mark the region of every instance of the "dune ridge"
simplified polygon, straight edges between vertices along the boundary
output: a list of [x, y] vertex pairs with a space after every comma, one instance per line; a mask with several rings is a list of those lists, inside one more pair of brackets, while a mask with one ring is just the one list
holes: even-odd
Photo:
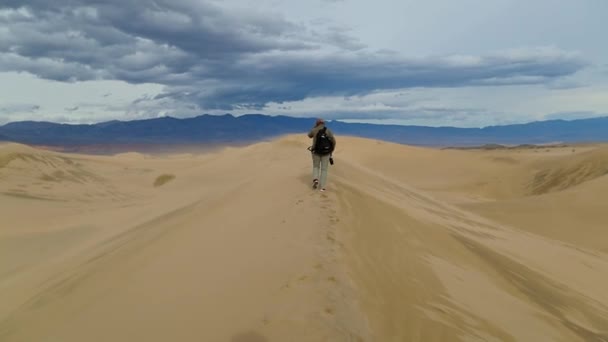
[[538, 171], [533, 180], [529, 186], [531, 194], [537, 195], [553, 191], [563, 190], [580, 184], [606, 175], [608, 174], [608, 148], [604, 148], [586, 152], [564, 161], [560, 160], [554, 162], [546, 168]]
[[527, 149], [491, 150], [444, 150], [414, 147], [352, 137], [342, 137], [330, 170], [328, 192], [321, 193], [310, 190], [311, 161], [306, 148], [310, 142], [302, 135], [288, 135], [272, 141], [245, 146], [161, 156], [127, 153], [111, 156], [94, 156], [37, 150], [16, 144], [0, 144], [0, 215], [0, 328], [0, 341], [56, 340], [61, 341], [167, 341], [473, 341], [608, 341], [608, 243], [602, 230], [608, 217], [603, 210], [608, 186], [606, 146], [558, 147], [547, 152]]
[[[606, 338], [607, 310], [608, 297], [604, 294], [605, 277], [603, 272], [608, 271], [607, 256], [599, 252], [583, 251], [578, 247], [528, 234], [510, 227], [490, 221], [433, 199], [414, 190], [387, 180], [383, 183], [376, 177], [371, 177], [368, 170], [353, 183], [354, 173], [349, 173], [339, 181], [352, 191], [357, 191], [364, 179], [373, 179], [374, 186], [362, 186], [370, 195], [349, 193], [345, 194], [346, 201], [356, 198], [382, 198], [395, 212], [384, 216], [392, 218], [384, 227], [372, 232], [366, 230], [376, 222], [383, 222], [376, 214], [363, 224], [350, 223], [351, 227], [362, 230], [361, 234], [367, 241], [372, 235], [389, 234], [385, 242], [391, 241], [404, 248], [413, 248], [417, 251], [408, 262], [428, 264], [434, 271], [436, 287], [445, 289], [452, 297], [451, 306], [437, 297], [426, 310], [436, 309], [434, 315], [446, 323], [431, 326], [428, 331], [418, 332], [424, 324], [407, 324], [417, 314], [383, 309], [378, 311], [376, 318], [384, 313], [380, 325], [393, 319], [395, 328], [400, 327], [403, 331], [379, 335], [377, 340], [391, 340], [392, 336], [407, 336], [407, 341], [423, 334], [432, 340], [434, 333], [437, 339], [446, 338], [441, 332], [455, 328], [463, 329], [472, 338], [486, 339], [487, 331], [480, 333], [475, 325], [485, 326], [500, 338], [520, 340], [542, 340], [553, 334], [555, 340], [602, 340]], [[415, 287], [414, 293], [423, 293], [433, 282], [433, 277], [425, 278], [417, 271], [410, 274], [391, 295], [398, 299], [399, 289]], [[379, 286], [393, 282], [400, 269], [394, 268], [375, 276]], [[368, 265], [362, 273], [362, 278], [385, 260], [390, 260], [391, 253]], [[547, 321], [536, 318], [534, 313], [542, 310], [550, 312], [553, 317]], [[592, 323], [578, 321], [580, 313]], [[472, 277], [475, 281], [467, 282], [463, 283], [463, 277]], [[389, 291], [376, 290], [375, 293], [389, 294]], [[356, 217], [357, 209], [352, 209], [351, 216]], [[373, 295], [366, 293], [363, 297], [369, 299]], [[428, 321], [426, 313], [420, 320]], [[474, 320], [474, 324], [466, 324], [467, 320]], [[553, 328], [561, 323], [563, 329]], [[505, 308], [508, 314], [501, 313]], [[410, 304], [408, 300], [403, 306]]]

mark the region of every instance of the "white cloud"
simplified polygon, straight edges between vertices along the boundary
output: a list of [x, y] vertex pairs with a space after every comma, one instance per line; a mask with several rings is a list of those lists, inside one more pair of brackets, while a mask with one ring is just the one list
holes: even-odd
[[[90, 123], [115, 119], [129, 119], [142, 118], [142, 116], [133, 115], [129, 116], [127, 109], [131, 106], [133, 101], [147, 94], [153, 97], [162, 91], [162, 85], [148, 84], [133, 85], [120, 81], [96, 81], [67, 83], [42, 79], [27, 73], [0, 72], [0, 95], [0, 107], [7, 110], [0, 110], [0, 123], [19, 120], [44, 120], [68, 123]], [[78, 110], [69, 111], [65, 109], [78, 107]], [[32, 111], [32, 106], [38, 106], [38, 110]]]

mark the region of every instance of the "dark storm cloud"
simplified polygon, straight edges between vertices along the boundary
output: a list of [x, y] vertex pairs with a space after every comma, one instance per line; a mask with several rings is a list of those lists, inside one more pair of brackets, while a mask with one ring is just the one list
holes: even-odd
[[253, 106], [272, 101], [281, 102], [298, 100], [311, 96], [323, 96], [327, 95], [344, 96], [362, 95], [378, 89], [396, 89], [410, 87], [451, 87], [481, 85], [503, 85], [544, 83], [556, 77], [572, 74], [581, 68], [584, 64], [576, 58], [539, 52], [534, 52], [524, 58], [492, 56], [481, 59], [472, 66], [463, 66], [443, 58], [418, 60], [411, 60], [362, 54], [322, 55], [270, 55], [245, 58], [239, 63], [227, 67], [224, 72], [229, 70], [225, 82], [208, 88], [202, 83], [198, 86], [191, 87], [189, 94], [185, 97], [218, 109], [228, 109], [234, 103], [248, 104]]
[[174, 100], [196, 104], [199, 108], [228, 110], [238, 108], [259, 109], [269, 102], [295, 101], [314, 96], [345, 96], [362, 95], [379, 90], [413, 87], [451, 87], [485, 85], [544, 84], [576, 72], [587, 64], [577, 56], [560, 51], [531, 50], [478, 57], [438, 57], [422, 59], [408, 59], [395, 54], [364, 52], [365, 46], [343, 29], [331, 28], [327, 31], [316, 31], [270, 15], [225, 10], [204, 1], [186, 0], [161, 0], [146, 2], [132, 0], [86, 1], [82, 0], [28, 1], [5, 0], [0, 5], [0, 71], [27, 71], [44, 78], [62, 81], [114, 79], [135, 83], [159, 83], [167, 86], [165, 93], [145, 101]]

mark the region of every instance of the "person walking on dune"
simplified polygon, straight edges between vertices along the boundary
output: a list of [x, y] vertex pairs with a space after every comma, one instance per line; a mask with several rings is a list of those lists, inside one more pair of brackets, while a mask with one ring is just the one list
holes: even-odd
[[317, 119], [314, 127], [308, 132], [308, 137], [313, 139], [312, 142], [312, 146], [308, 148], [311, 151], [313, 163], [313, 188], [315, 189], [320, 186], [320, 191], [325, 191], [328, 172], [329, 164], [333, 164], [333, 160], [332, 155], [335, 149], [336, 141], [334, 134], [325, 124], [324, 119]]

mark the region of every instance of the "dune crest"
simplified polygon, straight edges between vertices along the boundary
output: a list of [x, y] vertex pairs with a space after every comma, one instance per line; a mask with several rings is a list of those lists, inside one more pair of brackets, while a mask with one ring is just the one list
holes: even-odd
[[439, 150], [399, 145], [361, 138], [341, 137], [329, 175], [327, 193], [310, 190], [311, 162], [304, 133], [246, 146], [152, 157], [128, 153], [112, 156], [95, 156], [44, 151], [17, 145], [0, 144], [0, 304], [0, 341], [34, 341], [46, 339], [65, 341], [202, 341], [469, 341], [473, 340], [562, 341], [608, 341], [608, 241], [602, 228], [608, 220], [602, 205], [608, 185], [605, 174], [606, 146], [593, 146], [573, 152], [569, 146], [543, 151], [524, 149], [494, 150]]
[[548, 167], [537, 172], [529, 186], [531, 194], [537, 195], [555, 191], [564, 190], [582, 183], [599, 178], [608, 174], [608, 147], [590, 151], [577, 155], [572, 158], [562, 158], [552, 163]]

